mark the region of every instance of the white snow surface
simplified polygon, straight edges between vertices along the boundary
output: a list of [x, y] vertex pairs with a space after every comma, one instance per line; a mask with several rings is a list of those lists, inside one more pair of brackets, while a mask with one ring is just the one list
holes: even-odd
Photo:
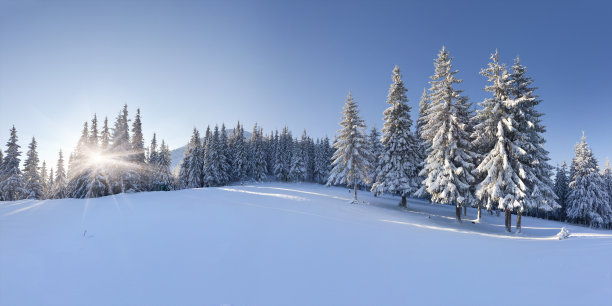
[[[518, 305], [609, 305], [612, 300], [612, 231], [598, 230], [551, 221], [524, 217], [522, 234], [504, 233], [503, 218], [484, 212], [482, 223], [472, 223], [476, 210], [470, 209], [464, 223], [454, 221], [454, 206], [432, 205], [420, 200], [410, 200], [407, 209], [399, 209], [396, 197], [375, 197], [367, 192], [359, 192], [361, 204], [349, 204], [352, 194], [344, 188], [307, 184], [264, 183], [251, 185], [118, 195], [88, 200], [65, 199], [61, 200], [0, 202], [0, 305]], [[572, 233], [568, 239], [560, 240], [556, 236], [564, 225]]]

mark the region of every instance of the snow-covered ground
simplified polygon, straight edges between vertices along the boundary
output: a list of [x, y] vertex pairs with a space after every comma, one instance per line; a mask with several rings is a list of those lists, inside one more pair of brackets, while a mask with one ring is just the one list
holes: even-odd
[[[67, 200], [0, 202], [0, 305], [427, 305], [612, 305], [612, 232], [567, 225], [571, 237], [560, 241], [555, 237], [564, 223], [524, 217], [522, 234], [504, 234], [503, 218], [485, 214], [482, 224], [474, 224], [469, 220], [461, 224], [454, 221], [454, 207], [411, 201], [407, 210], [398, 209], [396, 197], [377, 198], [363, 191], [358, 195], [368, 204], [348, 205], [351, 194], [346, 189], [308, 184], [267, 183], [250, 185], [122, 195], [86, 200]], [[469, 210], [468, 219], [474, 219], [475, 211]]]

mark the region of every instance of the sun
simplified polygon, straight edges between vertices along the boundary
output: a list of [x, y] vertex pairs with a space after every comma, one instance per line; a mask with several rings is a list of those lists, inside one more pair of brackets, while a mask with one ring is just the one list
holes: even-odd
[[90, 151], [92, 152], [88, 152], [87, 156], [88, 164], [96, 166], [100, 166], [106, 164], [110, 161], [110, 158], [98, 151]]

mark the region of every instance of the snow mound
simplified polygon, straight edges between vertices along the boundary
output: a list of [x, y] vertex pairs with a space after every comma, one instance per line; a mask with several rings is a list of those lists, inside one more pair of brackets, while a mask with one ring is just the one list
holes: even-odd
[[570, 234], [566, 227], [563, 227], [559, 233], [555, 236], [560, 240], [567, 239], [570, 235]]

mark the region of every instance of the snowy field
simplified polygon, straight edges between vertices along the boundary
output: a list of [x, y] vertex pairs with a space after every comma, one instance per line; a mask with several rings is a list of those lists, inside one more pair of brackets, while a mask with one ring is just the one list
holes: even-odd
[[[86, 200], [65, 200], [0, 202], [0, 305], [612, 305], [612, 231], [602, 231], [569, 225], [570, 239], [558, 240], [556, 235], [564, 224], [524, 217], [522, 234], [504, 234], [503, 218], [485, 213], [482, 224], [474, 224], [468, 220], [461, 224], [454, 221], [454, 207], [411, 201], [407, 210], [398, 209], [396, 197], [377, 198], [363, 191], [359, 195], [366, 205], [348, 205], [351, 194], [345, 188], [327, 188], [319, 185], [270, 183], [250, 185], [122, 195]], [[467, 219], [475, 219], [475, 210], [469, 210]]]

